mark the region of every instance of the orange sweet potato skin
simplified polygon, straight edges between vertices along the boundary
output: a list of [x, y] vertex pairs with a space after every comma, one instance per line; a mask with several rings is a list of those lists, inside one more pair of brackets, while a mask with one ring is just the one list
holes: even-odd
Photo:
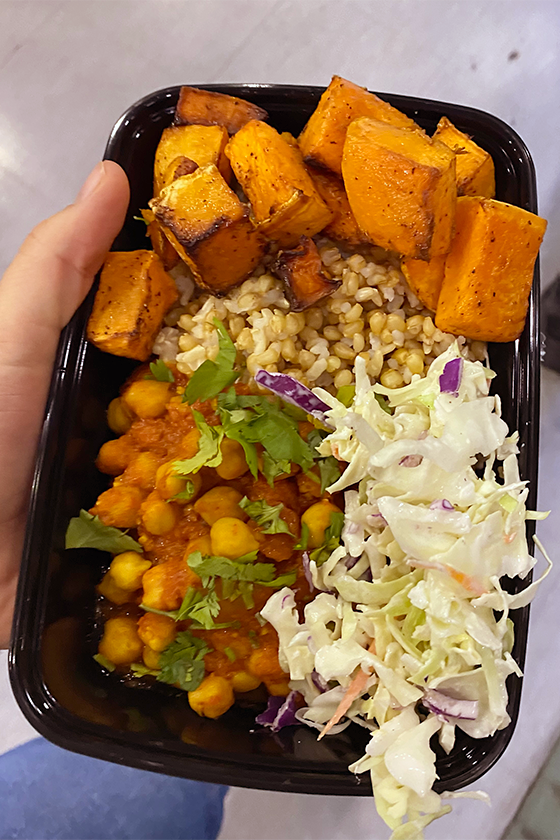
[[401, 262], [401, 269], [410, 287], [424, 305], [433, 311], [436, 309], [444, 275], [446, 256], [435, 256], [430, 261], [406, 259]]
[[256, 267], [264, 252], [265, 240], [255, 229], [249, 217], [248, 209], [228, 186], [215, 165], [211, 164], [175, 180], [156, 197], [149, 202], [151, 208], [165, 235], [180, 256], [189, 266], [198, 285], [217, 294], [223, 294], [241, 282]]
[[491, 155], [480, 147], [467, 135], [457, 129], [447, 117], [442, 117], [439, 122], [434, 137], [446, 145], [457, 154], [456, 165], [458, 195], [469, 195], [493, 198], [495, 194], [495, 174], [494, 165]]
[[129, 252], [113, 252], [108, 255], [102, 270], [92, 312], [88, 322], [87, 337], [99, 349], [112, 354], [145, 361], [151, 354], [154, 341], [161, 327], [165, 314], [177, 299], [178, 293], [174, 282], [164, 269], [156, 252], [145, 250]]
[[398, 128], [370, 118], [358, 118], [349, 125], [345, 142], [342, 167], [344, 183], [352, 211], [359, 227], [372, 243], [410, 258], [426, 260], [449, 252], [454, 230], [456, 195], [455, 172], [455, 155], [444, 145], [420, 133]]
[[334, 292], [341, 284], [340, 280], [331, 279], [324, 273], [321, 258], [315, 243], [307, 237], [303, 236], [298, 247], [292, 250], [280, 251], [276, 260], [272, 267], [272, 271], [284, 282], [286, 295], [292, 311], [300, 311], [315, 304], [320, 300]]
[[345, 241], [352, 245], [357, 245], [367, 240], [360, 230], [351, 209], [342, 179], [327, 170], [322, 170], [308, 165], [307, 169], [322, 199], [333, 214], [332, 221], [322, 230], [325, 235], [335, 240]]
[[329, 169], [340, 176], [344, 143], [348, 127], [354, 119], [365, 116], [370, 117], [407, 129], [421, 130], [416, 123], [388, 103], [361, 87], [338, 76], [334, 76], [330, 84], [322, 96], [319, 103], [299, 137], [298, 142], [305, 161]]
[[171, 164], [175, 159], [182, 157], [190, 158], [196, 165], [203, 166], [214, 163], [227, 182], [231, 180], [231, 169], [227, 158], [224, 153], [229, 137], [226, 127], [215, 125], [176, 125], [165, 129], [162, 133], [155, 155], [154, 164], [154, 196], [158, 194], [163, 187], [168, 185], [173, 178], [171, 172]]
[[150, 239], [154, 250], [161, 260], [164, 268], [167, 272], [178, 264], [180, 257], [165, 235], [152, 210], [148, 209], [141, 209], [141, 213], [147, 225], [146, 234]]
[[466, 196], [459, 198], [457, 208], [457, 230], [452, 249], [446, 260], [445, 273], [436, 311], [436, 324], [440, 330], [484, 341], [505, 342], [515, 340], [521, 334], [525, 321], [535, 262], [547, 224], [545, 220], [520, 208], [490, 199]]
[[298, 150], [272, 127], [261, 121], [251, 121], [238, 131], [226, 148], [234, 173], [250, 201], [255, 221], [260, 231], [269, 238], [277, 240], [283, 246], [295, 245], [302, 235], [312, 236], [324, 228], [331, 220], [332, 214], [317, 191]]
[[250, 120], [265, 120], [269, 117], [265, 110], [245, 100], [225, 94], [203, 90], [187, 86], [182, 86], [175, 114], [175, 125], [191, 124], [224, 126], [230, 134], [234, 134]]

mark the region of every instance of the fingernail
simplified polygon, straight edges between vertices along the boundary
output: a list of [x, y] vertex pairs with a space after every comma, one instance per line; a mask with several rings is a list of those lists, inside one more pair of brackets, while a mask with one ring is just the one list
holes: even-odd
[[76, 198], [74, 203], [78, 203], [83, 201], [88, 198], [95, 190], [99, 184], [104, 174], [104, 162], [100, 161], [93, 169], [81, 188]]

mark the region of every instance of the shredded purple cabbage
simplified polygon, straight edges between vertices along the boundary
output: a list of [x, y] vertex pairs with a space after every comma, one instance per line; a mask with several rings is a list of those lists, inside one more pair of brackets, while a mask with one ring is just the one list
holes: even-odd
[[426, 689], [422, 703], [432, 712], [445, 720], [454, 719], [475, 720], [478, 715], [478, 708], [479, 704], [477, 700], [473, 701], [457, 699], [443, 693], [434, 689]]
[[382, 514], [378, 513], [379, 514], [369, 514], [366, 518], [367, 524], [374, 527], [378, 525], [387, 526], [387, 521]]
[[260, 385], [267, 388], [284, 400], [300, 408], [326, 425], [329, 425], [324, 414], [331, 409], [326, 403], [313, 394], [313, 392], [293, 377], [282, 373], [272, 373], [260, 368], [254, 377], [256, 382]]
[[410, 468], [419, 466], [423, 460], [423, 456], [416, 454], [412, 454], [402, 458], [399, 462], [399, 466], [410, 467]]
[[445, 366], [442, 373], [439, 378], [439, 383], [441, 392], [450, 394], [458, 397], [459, 388], [462, 376], [463, 360], [462, 358], [457, 358], [448, 362]]
[[430, 510], [437, 510], [454, 511], [455, 509], [454, 505], [450, 503], [447, 499], [437, 500], [433, 501], [430, 505]]
[[255, 718], [256, 723], [270, 728], [273, 732], [277, 732], [281, 729], [287, 726], [294, 725], [297, 721], [295, 715], [297, 708], [297, 701], [298, 693], [292, 690], [287, 697], [281, 697], [269, 696], [268, 701], [267, 709]]
[[329, 686], [326, 680], [314, 669], [311, 673], [311, 679], [316, 688], [322, 693], [329, 690]]
[[302, 564], [305, 577], [310, 589], [310, 592], [314, 592], [315, 588], [310, 567], [310, 557], [308, 552], [304, 550], [302, 557]]
[[347, 555], [344, 561], [344, 565], [348, 570], [352, 568], [356, 565], [360, 558], [358, 557], [352, 557], [351, 555]]

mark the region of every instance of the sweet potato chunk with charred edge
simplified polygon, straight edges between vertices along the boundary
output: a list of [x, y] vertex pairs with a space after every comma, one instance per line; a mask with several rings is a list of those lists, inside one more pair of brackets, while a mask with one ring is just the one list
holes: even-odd
[[303, 162], [299, 149], [295, 147], [270, 126], [260, 121], [251, 121], [232, 138], [226, 148], [234, 173], [250, 201], [255, 221], [262, 233], [286, 247], [295, 246], [302, 235], [313, 236], [325, 227], [332, 218], [332, 214], [320, 196]]
[[249, 217], [249, 211], [227, 184], [214, 164], [198, 168], [194, 173], [180, 177], [162, 190], [149, 204], [165, 234], [179, 255], [189, 266], [198, 285], [217, 294], [223, 294], [244, 280], [259, 262], [264, 252], [265, 240], [255, 229]]
[[268, 117], [268, 113], [257, 105], [236, 97], [216, 92], [203, 90], [187, 86], [182, 86], [175, 114], [175, 125], [195, 124], [207, 126], [224, 126], [230, 134], [234, 134], [248, 122], [255, 119], [265, 121]]
[[292, 311], [300, 311], [316, 303], [325, 297], [331, 294], [341, 285], [341, 281], [332, 279], [323, 272], [321, 258], [315, 243], [307, 237], [302, 236], [298, 247], [291, 250], [280, 251], [276, 260], [272, 267], [272, 271], [284, 282], [286, 295], [290, 304]]
[[111, 252], [105, 261], [87, 330], [88, 339], [101, 350], [117, 355], [144, 361], [151, 355], [153, 344], [166, 313], [179, 296], [173, 279], [166, 273], [158, 256], [154, 251], [138, 250], [129, 252]]
[[325, 235], [335, 240], [342, 240], [354, 245], [368, 241], [359, 228], [350, 206], [343, 182], [339, 177], [326, 170], [321, 170], [312, 166], [307, 166], [307, 170], [312, 178], [316, 188], [324, 202], [333, 214], [332, 220], [322, 231]]
[[229, 184], [232, 174], [230, 164], [224, 153], [229, 137], [227, 130], [222, 126], [183, 125], [168, 127], [163, 131], [156, 151], [154, 162], [154, 195], [156, 195], [173, 180], [171, 164], [179, 158], [188, 158], [201, 167], [214, 163]]
[[465, 195], [478, 196], [493, 198], [495, 194], [495, 172], [494, 165], [491, 155], [480, 147], [466, 134], [457, 129], [447, 117], [442, 117], [439, 122], [435, 133], [433, 137], [452, 149], [457, 154], [456, 165], [457, 191], [460, 196]]
[[421, 131], [420, 127], [404, 114], [366, 89], [338, 76], [334, 76], [298, 139], [299, 145], [305, 161], [331, 170], [340, 176], [344, 144], [348, 126], [354, 119], [365, 116], [374, 118], [402, 128]]

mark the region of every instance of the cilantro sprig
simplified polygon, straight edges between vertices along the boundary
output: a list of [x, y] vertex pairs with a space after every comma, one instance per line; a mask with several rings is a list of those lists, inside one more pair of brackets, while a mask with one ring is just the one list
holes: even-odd
[[157, 361], [151, 362], [149, 366], [150, 370], [150, 373], [145, 375], [144, 379], [173, 383], [175, 380], [173, 373], [171, 370], [162, 359], [158, 359]]
[[263, 534], [272, 534], [285, 533], [292, 534], [287, 524], [281, 517], [281, 515], [284, 505], [280, 504], [273, 506], [269, 505], [264, 499], [251, 501], [245, 496], [238, 504], [248, 515], [252, 519], [260, 526], [260, 529]]
[[178, 633], [176, 639], [160, 654], [159, 663], [161, 669], [156, 678], [158, 681], [177, 686], [186, 691], [191, 691], [197, 688], [202, 681], [205, 672], [204, 657], [212, 650], [203, 639], [196, 637], [189, 630]]
[[[309, 552], [309, 558], [315, 562], [319, 568], [330, 556], [335, 549], [339, 547], [344, 523], [344, 514], [340, 511], [332, 511], [329, 525], [325, 530], [322, 545]], [[303, 522], [300, 539], [294, 548], [307, 551], [310, 533], [307, 524]]]
[[175, 461], [173, 467], [175, 473], [181, 475], [189, 475], [198, 472], [203, 466], [214, 467], [219, 466], [222, 460], [222, 455], [220, 446], [224, 436], [224, 429], [220, 426], [210, 426], [201, 413], [193, 409], [192, 411], [196, 426], [200, 433], [200, 437], [198, 443], [199, 448], [197, 453], [193, 457], [188, 459]]
[[214, 361], [206, 360], [195, 372], [189, 381], [185, 391], [184, 399], [191, 405], [197, 400], [203, 401], [213, 398], [226, 388], [230, 387], [239, 377], [241, 372], [234, 370], [236, 355], [236, 348], [223, 323], [214, 317], [213, 322], [218, 334], [219, 351]]
[[93, 548], [115, 554], [130, 550], [143, 553], [142, 546], [126, 533], [114, 527], [105, 525], [99, 518], [82, 509], [77, 517], [71, 518], [66, 532], [65, 543], [65, 549], [84, 548]]

